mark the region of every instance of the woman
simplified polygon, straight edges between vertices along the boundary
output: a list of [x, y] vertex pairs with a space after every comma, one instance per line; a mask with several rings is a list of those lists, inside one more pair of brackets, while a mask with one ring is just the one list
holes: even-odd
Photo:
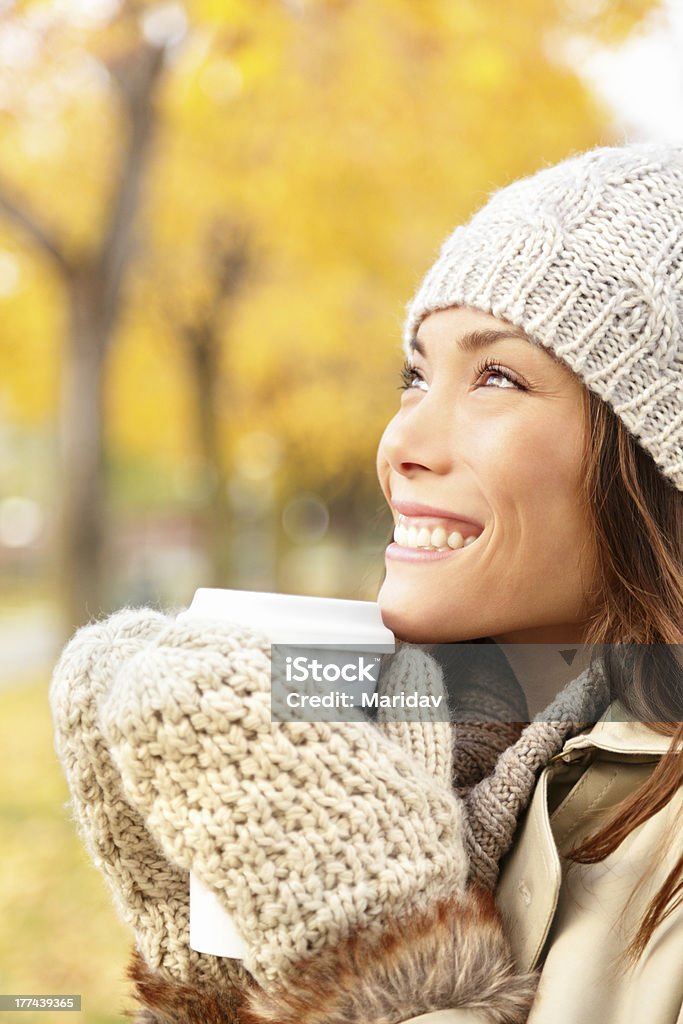
[[[378, 599], [385, 623], [405, 642], [385, 679], [389, 688], [416, 684], [437, 690], [454, 675], [468, 640], [497, 645], [514, 671], [513, 685], [492, 694], [475, 674], [454, 723], [269, 723], [267, 643], [256, 634], [214, 623], [190, 627], [150, 611], [127, 611], [79, 632], [62, 656], [50, 690], [58, 744], [82, 833], [137, 938], [131, 972], [141, 1006], [138, 1022], [284, 1021], [448, 1024], [501, 1021], [683, 1024], [683, 841], [680, 824], [683, 669], [677, 647], [683, 640], [683, 226], [683, 148], [638, 145], [589, 151], [503, 189], [447, 241], [408, 309], [403, 400], [379, 445], [376, 471], [396, 524]], [[235, 917], [249, 948], [243, 964], [191, 952], [187, 945], [187, 870], [195, 870]], [[564, 686], [558, 656], [580, 649], [574, 677]], [[531, 724], [518, 723], [519, 682], [525, 691]], [[427, 656], [409, 644], [454, 645]]]

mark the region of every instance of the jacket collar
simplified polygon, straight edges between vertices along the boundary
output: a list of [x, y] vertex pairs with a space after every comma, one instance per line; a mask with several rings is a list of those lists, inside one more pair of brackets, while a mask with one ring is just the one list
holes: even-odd
[[664, 755], [671, 745], [671, 736], [663, 735], [650, 728], [647, 723], [635, 720], [621, 703], [616, 700], [609, 704], [602, 716], [589, 731], [583, 732], [568, 740], [563, 747], [564, 752], [592, 747], [615, 753], [653, 755]]

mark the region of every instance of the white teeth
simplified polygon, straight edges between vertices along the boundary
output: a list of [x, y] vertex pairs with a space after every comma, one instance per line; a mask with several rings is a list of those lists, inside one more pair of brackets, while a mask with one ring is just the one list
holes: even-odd
[[444, 550], [448, 548], [455, 550], [468, 546], [476, 540], [476, 536], [471, 536], [464, 540], [462, 534], [458, 531], [454, 531], [448, 535], [444, 527], [437, 527], [430, 531], [427, 527], [423, 527], [407, 526], [399, 522], [394, 529], [394, 541], [400, 546], [410, 548], [430, 548], [438, 550]]
[[446, 547], [447, 539], [446, 529], [439, 527], [432, 531], [431, 538], [431, 543], [434, 547], [441, 548]]

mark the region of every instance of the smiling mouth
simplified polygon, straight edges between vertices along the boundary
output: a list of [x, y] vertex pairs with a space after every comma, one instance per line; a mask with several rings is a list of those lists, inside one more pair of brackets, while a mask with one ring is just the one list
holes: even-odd
[[410, 517], [400, 514], [394, 529], [394, 542], [399, 548], [437, 552], [448, 552], [470, 546], [478, 537], [482, 531], [472, 524], [424, 517]]

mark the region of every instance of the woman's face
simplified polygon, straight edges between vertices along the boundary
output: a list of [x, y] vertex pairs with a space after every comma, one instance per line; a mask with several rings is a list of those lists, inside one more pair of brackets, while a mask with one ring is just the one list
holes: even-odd
[[[377, 453], [377, 476], [399, 531], [385, 553], [386, 575], [377, 598], [384, 622], [399, 638], [415, 643], [446, 643], [489, 636], [501, 643], [581, 643], [587, 615], [586, 599], [594, 585], [594, 548], [587, 513], [580, 504], [580, 467], [584, 437], [581, 397], [583, 386], [576, 375], [506, 322], [470, 308], [455, 307], [430, 314], [420, 325], [417, 336], [421, 351], [414, 351], [400, 408], [383, 433]], [[472, 332], [503, 332], [483, 337]], [[484, 348], [473, 343], [488, 340]]]

